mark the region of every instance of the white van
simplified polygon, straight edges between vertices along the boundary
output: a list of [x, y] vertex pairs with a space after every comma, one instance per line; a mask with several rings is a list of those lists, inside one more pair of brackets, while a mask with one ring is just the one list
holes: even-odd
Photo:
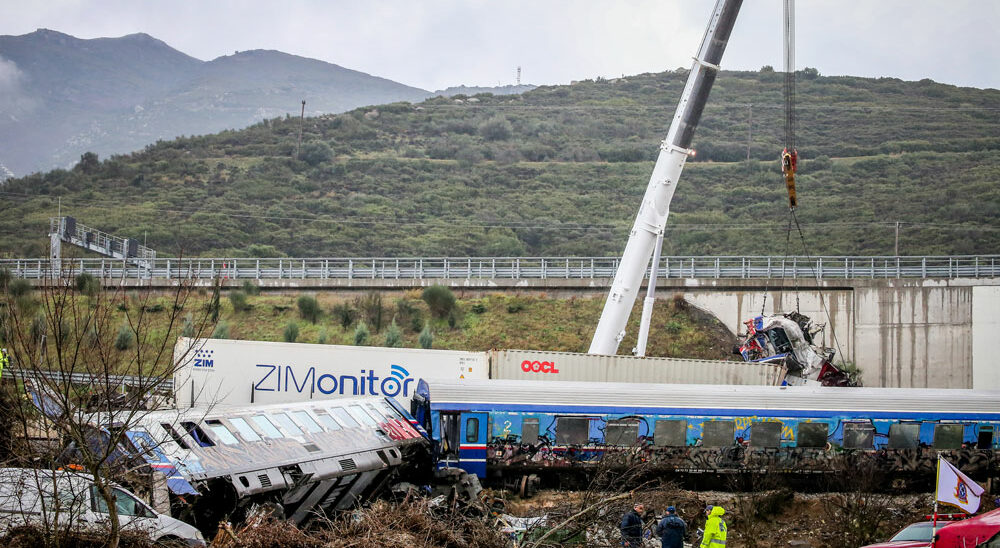
[[[107, 505], [88, 475], [69, 471], [59, 471], [19, 468], [0, 468], [0, 530], [5, 531], [12, 527], [29, 524], [52, 530], [75, 528], [105, 528], [109, 518]], [[205, 546], [204, 538], [195, 527], [168, 516], [157, 513], [133, 494], [121, 487], [113, 484], [118, 516], [123, 531], [143, 531], [155, 541], [177, 540], [192, 546]]]

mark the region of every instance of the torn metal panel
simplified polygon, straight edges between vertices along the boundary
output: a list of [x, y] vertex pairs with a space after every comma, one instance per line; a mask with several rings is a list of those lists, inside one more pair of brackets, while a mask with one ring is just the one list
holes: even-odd
[[[377, 495], [401, 469], [413, 463], [426, 462], [422, 457], [430, 442], [412, 425], [410, 416], [384, 398], [370, 397], [231, 408], [157, 411], [144, 414], [126, 434], [132, 447], [125, 449], [131, 458], [167, 475], [169, 489], [176, 495], [194, 495], [193, 503], [214, 516], [227, 515], [254, 502], [279, 501], [287, 516], [296, 522], [304, 522], [319, 512], [350, 508]], [[114, 419], [106, 417], [100, 423], [111, 424]]]
[[824, 325], [816, 324], [808, 317], [796, 312], [780, 315], [761, 315], [744, 322], [748, 333], [741, 335], [737, 351], [746, 362], [778, 364], [786, 368], [788, 372], [784, 384], [800, 384], [819, 383], [825, 385], [845, 386], [851, 384], [847, 376], [832, 364], [834, 350], [815, 344], [814, 336], [824, 329]]

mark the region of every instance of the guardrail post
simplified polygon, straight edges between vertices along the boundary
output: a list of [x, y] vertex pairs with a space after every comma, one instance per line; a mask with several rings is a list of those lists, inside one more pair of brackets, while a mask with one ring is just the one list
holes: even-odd
[[976, 256], [974, 260], [974, 276], [979, 279], [979, 269], [978, 256]]
[[717, 280], [720, 276], [720, 260], [717, 256], [715, 262], [715, 277]]
[[496, 259], [492, 257], [491, 262], [491, 278], [494, 279], [496, 278]]
[[849, 278], [850, 277], [849, 272], [849, 260], [846, 256], [844, 259], [844, 275], [845, 279]]
[[541, 260], [541, 266], [540, 273], [541, 279], [545, 279], [547, 277], [546, 266], [546, 261], [543, 257]]
[[171, 279], [171, 263], [170, 259], [167, 259], [166, 264], [166, 277], [168, 280]]
[[353, 260], [349, 258], [348, 265], [348, 280], [353, 279]]
[[[372, 273], [371, 278], [374, 279], [376, 278], [376, 262], [373, 258], [372, 263]], [[384, 268], [384, 264], [383, 262], [383, 266]]]
[[519, 258], [515, 258], [514, 269], [512, 273], [512, 277], [515, 279], [519, 279], [520, 277], [520, 271]]

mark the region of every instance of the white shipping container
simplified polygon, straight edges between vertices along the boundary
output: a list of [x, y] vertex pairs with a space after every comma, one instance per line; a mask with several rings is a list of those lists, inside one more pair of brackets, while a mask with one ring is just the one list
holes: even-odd
[[194, 406], [222, 406], [282, 403], [364, 395], [385, 395], [395, 397], [407, 410], [419, 378], [488, 379], [487, 354], [480, 352], [369, 347], [212, 339], [179, 338], [174, 350], [175, 362], [186, 356], [186, 363], [175, 363], [174, 388], [177, 405], [181, 409]]
[[577, 353], [522, 350], [491, 350], [490, 355], [490, 377], [494, 379], [648, 383], [665, 384], [767, 385], [780, 385], [784, 378], [784, 369], [780, 366], [733, 361], [599, 355]]

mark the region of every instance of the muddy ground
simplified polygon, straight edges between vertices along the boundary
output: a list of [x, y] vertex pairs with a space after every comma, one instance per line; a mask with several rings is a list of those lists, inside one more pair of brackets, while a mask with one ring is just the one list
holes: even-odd
[[[673, 505], [692, 531], [702, 527], [705, 521], [703, 511], [707, 504], [722, 505], [726, 510], [725, 518], [729, 529], [727, 547], [774, 548], [782, 547], [845, 548], [886, 539], [905, 525], [921, 519], [933, 509], [933, 493], [900, 495], [843, 493], [796, 493], [785, 490], [736, 493], [716, 491], [694, 491], [670, 488], [639, 492], [634, 496], [607, 504], [599, 511], [585, 517], [587, 533], [586, 546], [620, 546], [617, 525], [624, 512], [636, 502], [643, 502], [649, 514], [661, 515], [667, 506]], [[534, 516], [547, 514], [561, 518], [572, 515], [600, 498], [593, 493], [554, 491], [542, 491], [535, 497], [525, 500], [513, 498], [506, 501], [506, 513], [518, 516]], [[658, 542], [649, 541], [649, 546], [659, 546]]]

